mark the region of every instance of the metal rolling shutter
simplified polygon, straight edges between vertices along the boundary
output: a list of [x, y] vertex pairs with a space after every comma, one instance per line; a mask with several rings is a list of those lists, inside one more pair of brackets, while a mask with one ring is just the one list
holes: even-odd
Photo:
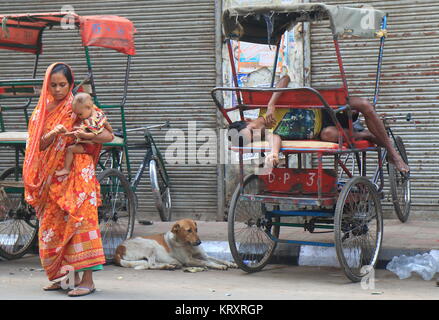
[[[404, 139], [410, 162], [412, 181], [412, 215], [418, 217], [434, 217], [439, 207], [439, 168], [437, 164], [439, 152], [438, 134], [439, 112], [438, 88], [439, 60], [439, 33], [437, 29], [439, 18], [439, 3], [434, 0], [369, 1], [360, 2], [389, 13], [388, 26], [389, 35], [385, 44], [382, 77], [381, 93], [377, 108], [378, 113], [390, 116], [403, 116], [411, 112], [417, 125], [398, 119], [392, 126], [395, 133]], [[349, 40], [340, 42], [350, 88], [351, 95], [372, 98], [375, 79], [378, 50], [377, 41], [362, 41]], [[327, 23], [312, 24], [311, 49], [311, 83], [313, 87], [339, 84], [337, 76], [339, 72]], [[359, 3], [356, 1], [335, 1], [327, 0], [327, 4], [347, 4]], [[389, 201], [386, 207], [390, 207]]]
[[[137, 55], [133, 57], [130, 76], [128, 98], [126, 106], [128, 127], [157, 124], [169, 120], [172, 128], [184, 131], [186, 142], [186, 158], [183, 164], [167, 165], [172, 183], [173, 219], [184, 217], [206, 220], [215, 220], [217, 215], [218, 189], [217, 162], [205, 165], [197, 164], [193, 155], [188, 154], [188, 121], [196, 121], [196, 131], [205, 129], [215, 132], [217, 128], [216, 110], [211, 100], [209, 93], [216, 83], [215, 56], [215, 2], [210, 0], [202, 1], [198, 0], [182, 1], [171, 0], [149, 1], [100, 1], [94, 2], [79, 0], [73, 3], [66, 1], [3, 1], [0, 9], [2, 13], [46, 12], [59, 11], [63, 5], [73, 5], [75, 12], [81, 15], [106, 14], [114, 14], [126, 17], [133, 21], [137, 30], [136, 39]], [[44, 52], [40, 59], [38, 76], [43, 77], [45, 69], [53, 61], [64, 61], [72, 65], [76, 78], [82, 79], [86, 75], [85, 61], [77, 30], [55, 31], [46, 29], [43, 42]], [[126, 58], [121, 54], [98, 48], [91, 48], [98, 94], [101, 102], [114, 104], [120, 101]], [[33, 56], [0, 50], [0, 77], [30, 77], [32, 72]], [[140, 209], [138, 217], [143, 219], [158, 220], [158, 214], [154, 208], [149, 190], [149, 175], [145, 173], [138, 193]], [[165, 130], [153, 132], [156, 142], [163, 153], [173, 141], [165, 141]], [[133, 171], [133, 175], [143, 157], [143, 150], [132, 150], [130, 154]], [[8, 119], [7, 128], [11, 129], [16, 126], [24, 129], [22, 116], [12, 114]], [[12, 165], [14, 156], [3, 150], [0, 154], [0, 168]], [[129, 133], [129, 141], [134, 143], [142, 141], [142, 133]], [[118, 112], [109, 112], [113, 127], [119, 127]], [[208, 145], [216, 152], [216, 141]], [[197, 142], [198, 147], [205, 143], [205, 139]], [[63, 37], [56, 36], [63, 31]], [[19, 58], [12, 58], [16, 54]]]

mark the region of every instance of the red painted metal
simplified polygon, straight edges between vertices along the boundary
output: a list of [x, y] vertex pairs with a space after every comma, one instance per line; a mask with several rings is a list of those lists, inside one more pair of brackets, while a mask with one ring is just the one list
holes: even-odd
[[[308, 90], [304, 89], [303, 90], [289, 91], [283, 92], [277, 101], [276, 108], [280, 108], [284, 107], [291, 108], [308, 108], [311, 106], [322, 106], [321, 100], [313, 93]], [[332, 88], [330, 89], [316, 89], [330, 106], [337, 107], [346, 105], [347, 101], [344, 88]], [[244, 104], [249, 105], [262, 106], [266, 107], [272, 95], [272, 92], [266, 91], [255, 92], [243, 91], [242, 96]]]
[[[231, 41], [229, 38], [227, 41], [228, 52], [229, 54], [230, 65], [231, 65], [233, 81], [236, 88], [239, 88], [237, 75], [232, 46]], [[241, 95], [240, 97], [240, 92], [237, 91], [236, 94], [238, 104], [242, 104]], [[243, 113], [241, 109], [240, 110], [241, 120], [244, 120]]]
[[333, 194], [337, 192], [336, 184], [337, 176], [335, 170], [329, 169], [322, 169], [320, 176], [318, 170], [319, 169], [305, 169], [283, 168], [273, 168], [270, 174], [257, 176], [263, 183], [265, 192], [287, 192], [290, 194], [312, 194], [317, 195], [319, 190], [319, 181], [321, 178], [321, 194]]
[[352, 178], [353, 176], [349, 169], [346, 166], [340, 159], [338, 159], [338, 163], [342, 168], [343, 170], [349, 178]]

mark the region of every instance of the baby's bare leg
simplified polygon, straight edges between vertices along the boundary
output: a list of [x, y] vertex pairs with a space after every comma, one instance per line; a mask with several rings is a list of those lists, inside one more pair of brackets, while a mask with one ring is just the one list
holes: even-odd
[[81, 154], [85, 152], [83, 146], [79, 144], [77, 144], [67, 147], [67, 149], [65, 159], [64, 168], [61, 170], [55, 172], [56, 177], [57, 176], [61, 176], [69, 174], [70, 172], [74, 154]]

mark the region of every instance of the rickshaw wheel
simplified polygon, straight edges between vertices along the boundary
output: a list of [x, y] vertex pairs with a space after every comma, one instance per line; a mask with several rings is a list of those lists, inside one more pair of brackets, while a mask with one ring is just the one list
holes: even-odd
[[[400, 173], [392, 163], [388, 162], [388, 165], [390, 186], [393, 204], [396, 214], [398, 218], [401, 222], [406, 222], [408, 219], [410, 211], [411, 203], [410, 180], [409, 176], [404, 175]], [[395, 148], [400, 154], [405, 163], [408, 164], [408, 158], [406, 152], [406, 150], [401, 137], [396, 135], [395, 140]]]
[[107, 262], [111, 262], [114, 256], [116, 248], [125, 240], [131, 237], [133, 232], [135, 217], [135, 205], [134, 194], [130, 186], [128, 181], [122, 173], [115, 169], [106, 169], [98, 175], [98, 180], [100, 184], [102, 204], [98, 209], [99, 225], [102, 238], [102, 242], [105, 255]]
[[377, 262], [379, 253], [381, 246], [383, 234], [383, 223], [381, 203], [375, 187], [369, 180], [364, 177], [354, 177], [347, 182], [340, 193], [336, 206], [334, 219], [336, 252], [340, 264], [344, 272], [349, 279], [354, 282], [359, 282], [364, 277], [371, 273]]
[[171, 209], [172, 205], [171, 198], [171, 193], [167, 176], [164, 170], [162, 162], [159, 160], [157, 161], [153, 159], [149, 163], [149, 173], [152, 191], [153, 196], [155, 205], [160, 215], [161, 221], [170, 221], [172, 212]]
[[[17, 193], [5, 193], [3, 198], [0, 194], [0, 206], [6, 205], [3, 210], [6, 209], [6, 211], [0, 210], [0, 255], [6, 259], [16, 259], [21, 257], [30, 250], [37, 240], [38, 236], [38, 220], [36, 217], [34, 209], [24, 200], [24, 191]], [[0, 180], [9, 181], [16, 181], [15, 172], [17, 169], [18, 177], [18, 181], [22, 181], [22, 168], [11, 167], [4, 170], [0, 175]]]
[[[269, 261], [276, 247], [277, 243], [270, 238], [268, 234], [271, 232], [276, 238], [279, 236], [279, 226], [272, 226], [270, 221], [266, 218], [266, 209], [264, 204], [260, 202], [243, 200], [241, 197], [241, 192], [239, 184], [234, 193], [230, 204], [228, 216], [228, 239], [231, 253], [237, 265], [243, 270], [250, 273], [260, 271]], [[257, 175], [250, 175], [244, 178], [243, 189], [243, 194], [254, 194], [258, 193], [260, 187]], [[275, 221], [279, 221], [278, 217]]]

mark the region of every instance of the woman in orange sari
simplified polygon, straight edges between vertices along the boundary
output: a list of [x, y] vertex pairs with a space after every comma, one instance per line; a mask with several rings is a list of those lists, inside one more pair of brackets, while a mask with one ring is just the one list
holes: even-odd
[[[54, 172], [63, 168], [66, 146], [74, 142], [73, 138], [63, 134], [71, 131], [77, 119], [71, 108], [72, 104], [73, 75], [70, 67], [62, 63], [54, 63], [47, 69], [39, 101], [31, 116], [28, 127], [29, 137], [27, 143], [23, 173], [26, 201], [34, 207], [39, 221], [39, 249], [41, 262], [49, 280], [59, 279], [71, 271], [75, 271], [75, 288], [67, 293], [72, 296], [86, 295], [95, 291], [92, 275], [93, 270], [100, 270], [105, 261], [98, 221], [97, 208], [100, 204], [100, 187], [95, 175], [95, 167], [100, 149], [93, 156], [86, 154], [76, 154], [70, 175], [62, 177], [55, 177]], [[110, 132], [104, 131], [95, 138], [94, 142], [99, 143], [110, 142], [113, 137]], [[42, 289], [49, 291], [62, 289], [61, 281], [57, 281]], [[83, 271], [82, 280], [78, 274]]]

